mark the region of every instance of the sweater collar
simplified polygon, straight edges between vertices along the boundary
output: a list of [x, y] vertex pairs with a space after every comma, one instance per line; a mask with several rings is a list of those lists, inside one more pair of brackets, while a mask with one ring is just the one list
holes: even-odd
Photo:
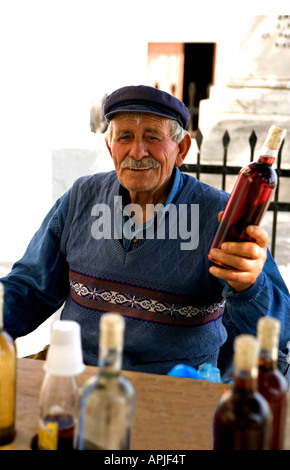
[[[178, 196], [184, 185], [185, 179], [184, 181], [184, 176], [176, 166], [174, 166], [172, 174], [171, 183], [168, 195], [163, 203], [165, 207], [174, 202]], [[122, 201], [122, 210], [128, 204], [130, 204], [129, 195], [127, 190], [119, 183], [118, 196], [120, 196]]]

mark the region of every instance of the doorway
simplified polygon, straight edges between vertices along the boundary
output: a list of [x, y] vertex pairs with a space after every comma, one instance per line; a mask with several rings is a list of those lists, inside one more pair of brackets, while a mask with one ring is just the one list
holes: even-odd
[[192, 108], [192, 130], [197, 130], [198, 124], [199, 102], [204, 99], [208, 99], [210, 86], [214, 84], [215, 52], [215, 43], [184, 43], [184, 65], [183, 92], [182, 99], [188, 108]]
[[209, 90], [210, 85], [214, 84], [215, 55], [216, 43], [148, 43], [148, 84], [166, 91], [176, 96], [183, 101], [189, 109], [192, 117], [189, 128], [190, 131], [196, 131], [198, 124], [198, 120], [199, 104], [200, 100], [208, 98]]

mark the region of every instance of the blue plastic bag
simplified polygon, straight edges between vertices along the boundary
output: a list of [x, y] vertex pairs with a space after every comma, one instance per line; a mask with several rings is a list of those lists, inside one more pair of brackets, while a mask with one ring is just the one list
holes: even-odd
[[195, 368], [181, 364], [179, 364], [175, 366], [166, 374], [170, 376], [183, 377], [187, 377], [195, 379], [203, 379], [203, 378], [198, 372]]
[[199, 366], [198, 370], [192, 367], [183, 364], [179, 364], [175, 366], [169, 371], [167, 375], [171, 376], [182, 377], [186, 377], [196, 379], [201, 379], [209, 381], [209, 382], [222, 383], [219, 369], [215, 367], [210, 364], [206, 363]]

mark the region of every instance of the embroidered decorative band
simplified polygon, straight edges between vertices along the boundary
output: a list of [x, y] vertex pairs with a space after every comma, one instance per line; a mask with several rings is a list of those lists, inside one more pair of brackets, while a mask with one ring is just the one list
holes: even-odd
[[222, 316], [224, 308], [225, 301], [206, 306], [188, 305], [188, 298], [133, 286], [90, 277], [70, 270], [69, 274], [70, 282], [70, 290], [71, 298], [78, 304], [83, 307], [95, 310], [104, 311], [114, 311], [119, 312], [126, 316], [157, 322], [168, 324], [181, 325], [199, 325], [213, 321]]

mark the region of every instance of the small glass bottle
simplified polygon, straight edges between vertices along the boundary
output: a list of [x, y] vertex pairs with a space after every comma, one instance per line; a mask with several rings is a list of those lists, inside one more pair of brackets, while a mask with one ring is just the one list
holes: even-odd
[[15, 429], [16, 401], [16, 347], [13, 338], [4, 330], [3, 319], [4, 289], [3, 283], [0, 283], [0, 445], [8, 444], [10, 442], [14, 440], [16, 432]]
[[283, 446], [286, 420], [287, 398], [287, 383], [285, 378], [279, 370], [277, 366], [280, 331], [280, 322], [276, 318], [270, 317], [261, 317], [258, 322], [257, 330], [259, 345], [259, 355], [258, 390], [268, 402], [272, 411], [273, 419], [273, 431], [270, 450], [282, 450]]
[[47, 359], [44, 368], [46, 372], [41, 388], [39, 397], [40, 409], [38, 435], [38, 450], [74, 450], [75, 432], [77, 424], [79, 408], [79, 392], [76, 381], [76, 375], [82, 372], [84, 368], [82, 357], [80, 334], [80, 326], [76, 322], [67, 320], [62, 320], [53, 322], [51, 342], [48, 352]]
[[77, 411], [78, 399], [78, 390], [74, 376], [68, 377], [60, 377], [47, 372], [43, 381], [40, 396], [40, 420], [38, 432], [38, 450], [73, 450]]
[[234, 364], [233, 385], [231, 389], [225, 392], [217, 406], [214, 418], [213, 430], [214, 444], [214, 450], [268, 450], [270, 446], [270, 440], [272, 428], [272, 414], [269, 406], [267, 402], [257, 390], [258, 360], [258, 343], [255, 337], [251, 335], [240, 335], [235, 339], [234, 346]]
[[131, 382], [121, 374], [121, 369], [123, 346], [123, 340], [125, 324], [124, 318], [119, 313], [108, 313], [102, 315], [100, 322], [99, 357], [99, 373], [88, 380], [84, 385], [81, 399], [79, 425], [77, 444], [78, 450], [126, 450], [130, 449], [131, 428], [135, 409], [135, 392]]
[[260, 155], [256, 162], [252, 162], [242, 169], [241, 169], [219, 224], [218, 228], [211, 244], [208, 256], [209, 260], [220, 267], [228, 267], [213, 258], [210, 252], [213, 248], [220, 248], [223, 242], [228, 241], [252, 241], [252, 239], [246, 232], [246, 228], [250, 225], [259, 225], [263, 219], [264, 215], [268, 208], [277, 185], [277, 176], [275, 171], [272, 166], [275, 161], [278, 151], [287, 131], [278, 127], [272, 126], [269, 131]]

